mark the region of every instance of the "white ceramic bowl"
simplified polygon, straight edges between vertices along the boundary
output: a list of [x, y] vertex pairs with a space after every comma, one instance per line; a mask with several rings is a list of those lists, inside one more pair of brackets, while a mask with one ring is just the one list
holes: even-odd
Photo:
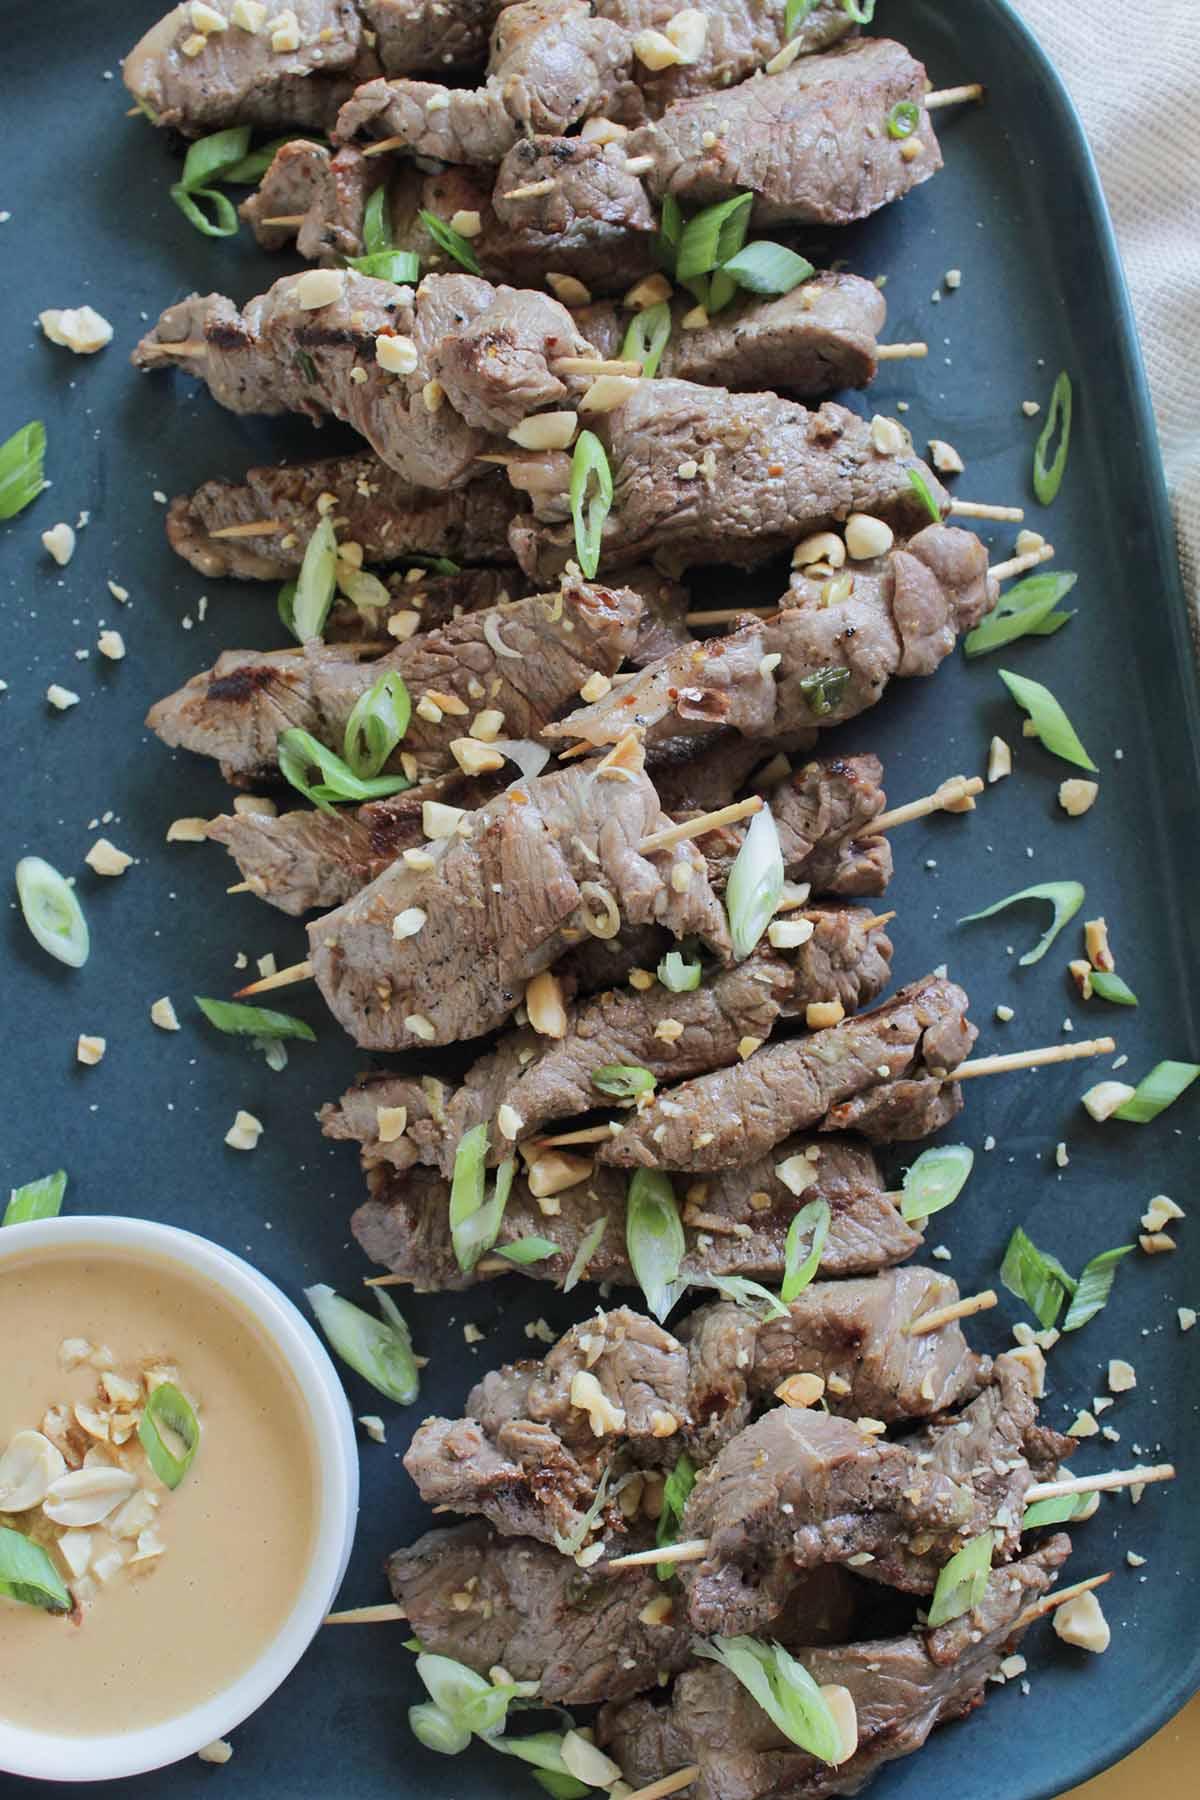
[[313, 1551], [292, 1611], [270, 1647], [228, 1687], [203, 1704], [167, 1722], [124, 1734], [89, 1737], [51, 1735], [18, 1728], [0, 1720], [0, 1771], [29, 1777], [67, 1781], [111, 1779], [148, 1772], [188, 1756], [228, 1733], [254, 1712], [288, 1676], [317, 1632], [343, 1579], [352, 1546], [358, 1503], [358, 1453], [349, 1405], [330, 1358], [308, 1322], [273, 1283], [239, 1258], [206, 1239], [163, 1224], [118, 1217], [59, 1217], [0, 1230], [0, 1267], [11, 1258], [41, 1248], [113, 1251], [149, 1255], [184, 1266], [195, 1277], [209, 1280], [252, 1317], [272, 1340], [295, 1378], [307, 1406], [317, 1460], [319, 1514]]

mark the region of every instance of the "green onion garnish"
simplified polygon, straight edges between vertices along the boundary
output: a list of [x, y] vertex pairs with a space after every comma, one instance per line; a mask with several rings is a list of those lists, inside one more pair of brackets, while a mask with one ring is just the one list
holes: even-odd
[[941, 523], [942, 514], [928, 484], [920, 470], [910, 467], [907, 471], [908, 480], [925, 507], [934, 523]]
[[788, 42], [796, 33], [816, 4], [818, 0], [787, 0], [785, 11], [784, 38]]
[[496, 1253], [519, 1266], [526, 1266], [558, 1254], [561, 1246], [543, 1237], [535, 1235], [514, 1240], [506, 1244], [496, 1246]]
[[[192, 1406], [184, 1394], [172, 1383], [164, 1382], [154, 1388], [147, 1401], [138, 1428], [139, 1440], [156, 1475], [170, 1489], [178, 1488], [191, 1466], [200, 1443], [200, 1425]], [[162, 1436], [164, 1427], [170, 1435], [170, 1442]], [[178, 1443], [178, 1451], [171, 1446]]]
[[1040, 960], [1063, 928], [1079, 912], [1085, 897], [1083, 885], [1073, 880], [1036, 884], [1004, 897], [991, 905], [973, 914], [960, 917], [956, 923], [976, 922], [992, 916], [1011, 905], [1033, 900], [1049, 901], [1053, 910], [1051, 922], [1036, 945], [1019, 959], [1019, 966], [1030, 966]]
[[294, 610], [297, 582], [291, 579], [280, 587], [277, 598], [277, 612], [280, 619], [291, 635], [301, 641], [295, 625]]
[[390, 252], [395, 248], [390, 222], [387, 181], [383, 181], [373, 190], [366, 203], [363, 220], [363, 241], [365, 252], [368, 257]]
[[515, 1698], [528, 1698], [537, 1693], [537, 1683], [531, 1682], [494, 1684], [465, 1665], [448, 1657], [424, 1652], [417, 1657], [416, 1671], [436, 1707], [470, 1732], [489, 1736], [503, 1728], [509, 1703]]
[[678, 950], [672, 950], [666, 954], [657, 967], [657, 978], [663, 986], [673, 993], [693, 991], [700, 987], [702, 970], [700, 960], [686, 961]]
[[72, 1612], [72, 1599], [60, 1575], [44, 1549], [16, 1530], [0, 1526], [0, 1596], [56, 1614]]
[[12, 434], [0, 447], [0, 521], [6, 521], [16, 516], [40, 494], [44, 487], [44, 458], [46, 447], [46, 430], [42, 421], [31, 421]]
[[735, 958], [741, 960], [750, 955], [767, 929], [783, 894], [784, 866], [775, 819], [769, 807], [763, 807], [752, 819], [727, 881], [725, 901]]
[[300, 349], [295, 352], [295, 360], [305, 379], [310, 385], [315, 384], [317, 377], [316, 366], [311, 355], [307, 351]]
[[1115, 1247], [1092, 1258], [1082, 1270], [1061, 1327], [1063, 1333], [1079, 1329], [1100, 1311], [1108, 1301], [1119, 1263], [1134, 1250], [1134, 1245], [1127, 1244]]
[[278, 152], [285, 144], [295, 141], [294, 135], [287, 135], [267, 142], [223, 170], [220, 179], [227, 184], [256, 185], [266, 173]]
[[[379, 776], [368, 779], [358, 777], [336, 753], [321, 744], [309, 733], [298, 728], [291, 728], [281, 733], [277, 742], [276, 753], [280, 771], [288, 782], [321, 810], [333, 814], [335, 801], [364, 801], [402, 792], [412, 784], [403, 775]], [[323, 778], [319, 784], [311, 784], [308, 779], [309, 768], [318, 768]]]
[[446, 222], [427, 210], [421, 209], [418, 215], [426, 229], [440, 247], [471, 274], [478, 276], [482, 274], [481, 268], [468, 240]]
[[[173, 184], [169, 191], [172, 199], [196, 229], [209, 236], [230, 236], [238, 231], [238, 216], [232, 200], [208, 184], [227, 178], [229, 171], [241, 164], [247, 155], [251, 134], [250, 126], [229, 128], [193, 142], [188, 149], [181, 180]], [[215, 219], [206, 214], [199, 204], [200, 199], [209, 202], [214, 209]]]
[[1059, 1496], [1054, 1498], [1037, 1502], [1026, 1508], [1022, 1516], [1021, 1530], [1024, 1532], [1038, 1527], [1066, 1522], [1084, 1510], [1093, 1496], [1085, 1493]]
[[1039, 1249], [1019, 1226], [1013, 1232], [1006, 1249], [1000, 1271], [1001, 1282], [1012, 1293], [1028, 1305], [1044, 1330], [1055, 1326], [1065, 1300], [1076, 1291], [1076, 1283], [1057, 1258]]
[[398, 285], [418, 283], [420, 276], [420, 256], [414, 252], [392, 250], [362, 257], [346, 259], [346, 267], [365, 276], [382, 280]]
[[[679, 1538], [679, 1527], [687, 1501], [695, 1484], [696, 1468], [687, 1453], [681, 1453], [673, 1469], [664, 1482], [660, 1513], [656, 1528], [656, 1546], [663, 1547], [677, 1542]], [[671, 1563], [656, 1564], [656, 1573], [659, 1580], [668, 1582], [674, 1574], [676, 1565]]]
[[59, 1216], [67, 1184], [67, 1174], [63, 1169], [12, 1189], [0, 1226], [21, 1224]]
[[1143, 1124], [1151, 1121], [1176, 1100], [1200, 1075], [1200, 1064], [1170, 1060], [1159, 1062], [1137, 1086], [1133, 1094], [1112, 1116], [1121, 1120]]
[[818, 1760], [832, 1766], [845, 1759], [841, 1734], [828, 1704], [808, 1670], [778, 1643], [769, 1644], [747, 1636], [693, 1640], [693, 1653], [723, 1665], [749, 1693], [783, 1736]]
[[425, 1748], [443, 1755], [456, 1755], [467, 1749], [473, 1734], [432, 1703], [428, 1702], [411, 1706], [408, 1711], [408, 1720], [411, 1732]]
[[39, 945], [57, 960], [73, 968], [82, 967], [89, 956], [90, 940], [87, 924], [73, 888], [60, 873], [41, 857], [27, 855], [17, 863], [15, 873], [16, 886], [23, 916], [30, 931]]
[[315, 1042], [317, 1037], [311, 1026], [297, 1017], [265, 1007], [198, 996], [194, 996], [196, 1003], [210, 1023], [225, 1034], [246, 1035], [267, 1040], [279, 1040], [294, 1038]]
[[592, 1084], [598, 1091], [614, 1098], [625, 1100], [636, 1100], [643, 1094], [652, 1092], [656, 1084], [656, 1079], [650, 1070], [638, 1065], [611, 1064], [602, 1066], [593, 1071], [590, 1078]]
[[452, 576], [461, 572], [461, 565], [447, 557], [415, 552], [405, 552], [401, 560], [405, 566], [421, 567], [441, 576]]
[[758, 294], [786, 295], [816, 272], [813, 265], [788, 247], [767, 240], [759, 240], [745, 246], [721, 265], [721, 272], [734, 280], [739, 287]]
[[938, 1576], [927, 1617], [929, 1627], [941, 1626], [961, 1616], [980, 1604], [986, 1592], [990, 1571], [995, 1534], [990, 1530], [971, 1540], [944, 1565]]
[[508, 1158], [498, 1166], [492, 1196], [486, 1197], [488, 1131], [486, 1123], [480, 1123], [462, 1135], [455, 1154], [449, 1205], [449, 1219], [452, 1242], [459, 1267], [468, 1273], [497, 1240], [515, 1171], [515, 1159]]
[[1072, 613], [1056, 614], [1053, 609], [1076, 585], [1077, 575], [1069, 572], [1037, 574], [1026, 578], [1004, 593], [993, 610], [964, 640], [964, 652], [970, 658], [1002, 647], [1026, 635], [1046, 635], [1068, 621]]
[[309, 539], [301, 565], [292, 602], [292, 627], [301, 643], [312, 639], [319, 639], [334, 598], [336, 583], [337, 543], [332, 517], [327, 514], [319, 523]]
[[[1036, 443], [1033, 468], [1033, 486], [1038, 501], [1044, 506], [1050, 505], [1057, 496], [1062, 480], [1068, 455], [1072, 418], [1072, 383], [1064, 370], [1058, 375], [1053, 388], [1045, 426]], [[1045, 460], [1051, 441], [1061, 424], [1061, 433], [1058, 449], [1048, 468]]]
[[341, 1359], [385, 1396], [407, 1406], [416, 1399], [419, 1389], [419, 1376], [407, 1323], [390, 1297], [382, 1287], [373, 1290], [383, 1318], [377, 1319], [338, 1295], [328, 1285], [320, 1284], [305, 1289], [305, 1296], [329, 1342]]
[[635, 315], [627, 330], [620, 352], [621, 360], [637, 360], [642, 364], [642, 378], [653, 378], [657, 373], [662, 355], [670, 336], [672, 322], [670, 304], [662, 300]]
[[692, 1284], [713, 1288], [733, 1304], [753, 1313], [761, 1320], [790, 1317], [788, 1309], [774, 1293], [760, 1283], [741, 1276], [711, 1274]]
[[[548, 1731], [517, 1737], [493, 1738], [489, 1740], [490, 1746], [504, 1754], [512, 1755], [534, 1766], [536, 1779], [540, 1780], [543, 1774], [547, 1776], [546, 1789], [553, 1794], [566, 1796], [566, 1800], [572, 1800], [576, 1789], [580, 1796], [594, 1792], [587, 1785], [576, 1781], [570, 1776], [562, 1757], [563, 1734]], [[574, 1782], [574, 1788], [570, 1789], [550, 1784], [550, 1778], [559, 1781]]]
[[831, 1223], [831, 1208], [826, 1200], [808, 1202], [792, 1217], [785, 1240], [784, 1271], [779, 1297], [784, 1305], [789, 1305], [810, 1285], [818, 1270]]
[[742, 248], [749, 225], [754, 196], [751, 192], [743, 192], [702, 210], [684, 224], [678, 242], [675, 272], [679, 282], [685, 284], [723, 265]]
[[561, 1554], [573, 1556], [583, 1544], [606, 1504], [612, 1468], [605, 1468], [601, 1476], [594, 1500], [577, 1526], [568, 1534], [554, 1533], [554, 1544]]
[[1136, 995], [1122, 979], [1114, 973], [1103, 971], [1091, 971], [1090, 984], [1093, 994], [1106, 1001], [1116, 1004], [1136, 1007], [1139, 1003]]
[[603, 1239], [608, 1223], [608, 1215], [604, 1214], [597, 1218], [590, 1227], [580, 1243], [563, 1284], [563, 1293], [570, 1292], [584, 1277], [591, 1259]]
[[921, 110], [914, 101], [902, 100], [894, 104], [886, 116], [886, 128], [890, 138], [901, 140], [911, 137], [920, 124]]
[[902, 1218], [909, 1222], [923, 1220], [952, 1204], [958, 1197], [972, 1170], [974, 1158], [973, 1150], [963, 1145], [940, 1145], [922, 1152], [905, 1172], [903, 1180], [903, 1196], [900, 1209]]
[[849, 681], [850, 673], [848, 667], [828, 665], [801, 679], [799, 685], [810, 711], [819, 718], [833, 711]]
[[[593, 432], [584, 429], [579, 435], [573, 451], [569, 491], [574, 530], [576, 552], [581, 569], [588, 580], [595, 577], [599, 563], [603, 526], [611, 507], [613, 492], [611, 471], [603, 446]], [[594, 491], [588, 491], [594, 480]]]
[[1016, 702], [1030, 717], [1036, 729], [1036, 736], [1050, 752], [1076, 766], [1095, 772], [1098, 768], [1086, 751], [1060, 704], [1048, 688], [1042, 684], [1002, 669], [997, 672]]
[[634, 1275], [642, 1289], [649, 1309], [661, 1324], [679, 1298], [678, 1277], [686, 1246], [684, 1232], [670, 1179], [661, 1171], [639, 1169], [630, 1181], [626, 1210], [626, 1235], [628, 1252]]
[[876, 0], [841, 0], [843, 10], [852, 21], [859, 24], [869, 24], [873, 22], [874, 18]]
[[383, 674], [355, 703], [345, 726], [343, 753], [346, 763], [360, 779], [370, 779], [379, 775], [407, 731], [411, 715], [411, 699], [405, 683], [396, 671]]

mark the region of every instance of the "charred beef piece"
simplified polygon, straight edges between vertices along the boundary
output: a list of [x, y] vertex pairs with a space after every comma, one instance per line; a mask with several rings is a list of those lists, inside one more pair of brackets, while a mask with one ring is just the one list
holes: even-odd
[[[921, 1235], [901, 1219], [867, 1150], [850, 1140], [822, 1140], [810, 1183], [797, 1195], [778, 1177], [777, 1162], [789, 1163], [814, 1146], [797, 1137], [780, 1146], [777, 1155], [710, 1177], [682, 1211], [690, 1243], [680, 1273], [701, 1288], [712, 1275], [738, 1275], [777, 1286], [784, 1276], [786, 1232], [799, 1206], [819, 1197], [828, 1201], [833, 1216], [819, 1267], [824, 1276], [857, 1276], [901, 1263], [921, 1247]], [[453, 1251], [448, 1217], [449, 1183], [432, 1169], [416, 1166], [403, 1173], [387, 1156], [404, 1141], [383, 1145], [378, 1140], [378, 1105], [402, 1104], [410, 1085], [382, 1077], [377, 1085], [353, 1089], [325, 1124], [331, 1136], [373, 1135], [367, 1179], [369, 1197], [353, 1216], [351, 1229], [367, 1255], [425, 1292], [456, 1290], [516, 1269], [491, 1257], [464, 1274]], [[560, 1282], [566, 1277], [588, 1232], [604, 1219], [604, 1231], [578, 1279], [635, 1286], [628, 1258], [625, 1223], [626, 1180], [616, 1171], [595, 1167], [588, 1178], [558, 1196], [559, 1212], [545, 1217], [522, 1176], [513, 1183], [497, 1247], [536, 1235], [558, 1245], [556, 1254], [519, 1269], [528, 1278]], [[853, 1361], [847, 1348], [841, 1366]]]
[[[668, 1597], [653, 1570], [633, 1571], [619, 1581], [578, 1568], [572, 1560], [536, 1540], [499, 1537], [480, 1521], [430, 1532], [388, 1559], [387, 1573], [392, 1592], [426, 1651], [449, 1656], [485, 1674], [498, 1663], [516, 1680], [537, 1681], [541, 1700], [573, 1706], [620, 1699], [649, 1688], [690, 1662], [693, 1632], [678, 1601], [656, 1625], [640, 1617], [650, 1602]], [[791, 1603], [776, 1625], [778, 1640], [791, 1647], [841, 1641], [853, 1625], [858, 1589], [843, 1571], [830, 1567], [797, 1582]]]
[[[722, 957], [730, 953], [726, 915], [709, 884], [703, 857], [690, 844], [642, 855], [639, 842], [665, 824], [654, 789], [630, 753], [618, 768], [571, 768], [515, 786], [463, 821], [455, 836], [442, 840], [432, 869], [415, 869], [401, 859], [344, 905], [307, 927], [315, 978], [333, 1014], [362, 1047], [394, 1050], [420, 1043], [448, 1043], [476, 1036], [503, 1023], [522, 999], [529, 979], [552, 965], [588, 918], [663, 925], [678, 938], [695, 932]], [[690, 884], [680, 891], [669, 877], [682, 858], [692, 872]], [[402, 913], [419, 928], [398, 942], [392, 927]]]
[[597, 1740], [619, 1762], [629, 1783], [638, 1788], [681, 1766], [699, 1764], [700, 1772], [689, 1793], [701, 1800], [817, 1800], [858, 1793], [884, 1764], [921, 1748], [934, 1726], [966, 1715], [983, 1702], [987, 1682], [1018, 1644], [1033, 1615], [1033, 1604], [1049, 1588], [1070, 1552], [1070, 1538], [1058, 1533], [1030, 1555], [993, 1573], [979, 1607], [937, 1630], [816, 1649], [799, 1657], [817, 1684], [846, 1686], [855, 1701], [859, 1743], [853, 1757], [836, 1768], [816, 1762], [779, 1733], [756, 1702], [728, 1671], [710, 1663], [697, 1663], [680, 1676], [668, 1701], [640, 1700], [603, 1709], [598, 1721]]
[[692, 1623], [703, 1633], [760, 1633], [782, 1607], [795, 1571], [831, 1561], [855, 1566], [864, 1577], [907, 1592], [930, 1593], [942, 1565], [969, 1539], [990, 1528], [995, 1532], [993, 1561], [1005, 1562], [1019, 1551], [1023, 1496], [1035, 1478], [1021, 1448], [1025, 1432], [1037, 1422], [1029, 1364], [1007, 1354], [994, 1363], [992, 1384], [956, 1417], [943, 1417], [900, 1444], [864, 1434], [855, 1423], [810, 1409], [778, 1407], [734, 1436], [698, 1476], [680, 1526], [681, 1538], [708, 1540], [705, 1559], [681, 1569]]
[[228, 126], [299, 127], [330, 126], [355, 87], [381, 73], [404, 74], [466, 66], [482, 60], [497, 0], [456, 0], [452, 8], [433, 0], [293, 0], [300, 42], [294, 51], [276, 47], [271, 26], [256, 33], [235, 26], [207, 38], [196, 56], [183, 49], [197, 34], [187, 4], [178, 5], [148, 31], [124, 61], [124, 83], [154, 123], [196, 136]]
[[785, 610], [770, 621], [750, 621], [729, 634], [672, 654], [596, 703], [574, 711], [546, 731], [547, 736], [607, 745], [633, 726], [642, 731], [651, 758], [684, 740], [705, 740], [733, 730], [749, 738], [784, 737], [795, 729], [838, 724], [877, 703], [889, 679], [932, 674], [952, 649], [958, 632], [970, 630], [995, 602], [996, 588], [987, 571], [986, 549], [978, 538], [957, 528], [930, 525], [901, 548], [854, 569], [851, 591], [826, 603], [821, 583], [808, 581], [802, 593], [793, 587]]
[[[841, 1102], [899, 1079], [912, 1079], [922, 1098], [928, 1088], [940, 1088], [969, 1051], [977, 1033], [966, 1017], [967, 998], [961, 987], [931, 975], [899, 991], [895, 997], [871, 1011], [806, 1036], [766, 1045], [738, 1064], [663, 1091], [599, 1152], [599, 1160], [626, 1168], [649, 1167], [679, 1170], [705, 1170], [726, 1167], [765, 1153], [782, 1138], [799, 1129], [833, 1129], [829, 1115]], [[904, 1135], [908, 1122], [897, 1115], [890, 1122]]]
[[[818, 0], [789, 38], [785, 29], [786, 15], [768, 0], [722, 0], [720, 7], [705, 10], [707, 25], [704, 45], [696, 61], [652, 71], [639, 61], [633, 67], [643, 103], [651, 116], [657, 116], [676, 101], [696, 93], [725, 91], [762, 68], [789, 40], [798, 42], [798, 54], [807, 55], [826, 49], [855, 29], [841, 0]], [[604, 18], [617, 20], [634, 32], [649, 28], [662, 31], [678, 9], [672, 0], [597, 0], [596, 11]]]
[[[836, 1415], [776, 1408], [757, 1426], [746, 1429], [753, 1401], [768, 1395], [755, 1371], [757, 1324], [746, 1310], [719, 1303], [693, 1315], [679, 1339], [624, 1306], [571, 1327], [541, 1362], [519, 1363], [489, 1372], [468, 1397], [465, 1419], [427, 1419], [416, 1432], [404, 1462], [426, 1501], [483, 1514], [505, 1535], [532, 1535], [545, 1541], [577, 1531], [605, 1473], [673, 1466], [681, 1450], [719, 1472], [705, 1481], [717, 1498], [701, 1521], [694, 1492], [682, 1536], [706, 1536], [726, 1501], [736, 1519], [734, 1468], [762, 1468], [752, 1524], [732, 1543], [747, 1565], [768, 1536], [780, 1571], [772, 1604], [779, 1608], [790, 1551], [785, 1514], [770, 1511], [779, 1482], [808, 1480], [808, 1424], [828, 1435], [817, 1446], [831, 1467], [871, 1483], [907, 1521], [917, 1502], [903, 1497], [917, 1463], [901, 1446], [875, 1443]], [[859, 1345], [846, 1353], [854, 1401], [873, 1403], [872, 1374], [885, 1384], [878, 1398], [883, 1407], [895, 1406], [900, 1379], [920, 1417], [934, 1404], [911, 1379], [922, 1367], [910, 1354], [888, 1354], [883, 1332], [901, 1333], [930, 1290], [944, 1298], [943, 1279], [927, 1270], [907, 1270], [874, 1276], [892, 1306], [881, 1322], [873, 1295], [865, 1304]], [[933, 1470], [918, 1492], [921, 1525], [949, 1532], [979, 1511], [955, 1460]], [[977, 1391], [987, 1366], [969, 1354], [957, 1324], [950, 1327], [941, 1346], [924, 1355], [933, 1393], [952, 1400]], [[791, 1373], [822, 1367], [828, 1334], [818, 1297], [790, 1328]], [[853, 1523], [862, 1545], [831, 1529], [825, 1556], [814, 1499], [812, 1544], [802, 1554], [810, 1564], [845, 1559], [866, 1544], [883, 1558], [881, 1534], [870, 1521]], [[911, 1548], [892, 1547], [887, 1567], [899, 1569], [898, 1584], [928, 1592], [937, 1566]], [[991, 1412], [971, 1430], [974, 1459], [997, 1428]], [[595, 1529], [602, 1534], [624, 1532], [624, 1518], [611, 1506]], [[773, 1384], [780, 1370], [778, 1338], [765, 1367]], [[1028, 1400], [1018, 1428], [1033, 1425], [1035, 1414]], [[764, 1438], [745, 1451], [738, 1447], [755, 1432]], [[994, 1472], [982, 1490], [996, 1499]], [[810, 1353], [805, 1322], [811, 1323], [816, 1344]]]
[[[451, 742], [464, 735], [473, 715], [485, 705], [503, 712], [506, 734], [519, 739], [537, 733], [578, 691], [592, 669], [614, 674], [633, 645], [642, 601], [634, 592], [572, 581], [554, 595], [537, 596], [462, 616], [439, 630], [422, 633], [374, 660], [363, 659], [355, 646], [314, 644], [276, 652], [226, 651], [214, 665], [153, 706], [146, 721], [165, 742], [218, 758], [228, 778], [243, 780], [273, 773], [281, 732], [300, 727], [327, 744], [340, 744], [349, 715], [360, 697], [389, 669], [402, 675], [414, 703], [409, 727], [390, 767], [400, 768], [400, 757], [414, 758], [421, 778], [453, 768]], [[422, 697], [433, 691], [438, 716], [426, 718], [418, 710]]]
[[[318, 422], [329, 414], [355, 427], [383, 460], [409, 483], [440, 488], [465, 484], [488, 470], [478, 459], [496, 434], [503, 434], [530, 413], [564, 400], [569, 390], [550, 365], [589, 350], [566, 309], [546, 294], [500, 287], [464, 274], [428, 276], [417, 291], [343, 270], [337, 298], [315, 309], [301, 306], [296, 277], [285, 277], [241, 311], [221, 295], [193, 296], [166, 310], [132, 355], [136, 367], [183, 365], [204, 380], [216, 400], [236, 413], [301, 413]], [[391, 336], [409, 344], [415, 365], [409, 374], [391, 374], [376, 360], [377, 343]], [[425, 400], [426, 391], [440, 396], [434, 409]]]
[[[464, 487], [441, 491], [409, 485], [376, 456], [367, 454], [249, 470], [243, 483], [215, 479], [172, 501], [167, 514], [167, 536], [174, 550], [205, 576], [275, 581], [295, 577], [318, 515], [315, 504], [322, 494], [334, 494], [341, 538], [360, 544], [366, 564], [385, 564], [413, 555], [444, 557], [460, 563], [512, 563], [506, 532], [514, 511], [513, 493], [501, 476], [489, 475]], [[216, 531], [262, 521], [276, 522], [278, 529], [256, 537], [215, 538]]]
[[[950, 504], [935, 476], [912, 454], [883, 455], [874, 448], [867, 422], [830, 401], [814, 411], [770, 393], [741, 393], [658, 377], [640, 384], [617, 410], [598, 415], [592, 427], [605, 446], [613, 481], [613, 502], [602, 532], [602, 558], [606, 567], [652, 558], [681, 568], [707, 562], [751, 566], [788, 549], [808, 534], [861, 511], [887, 520], [900, 534], [918, 530], [929, 517], [908, 476], [919, 472], [942, 511]], [[526, 452], [508, 463], [509, 480], [530, 494], [532, 517], [517, 516], [509, 530], [512, 547], [526, 573], [563, 566], [574, 554], [565, 452]]]

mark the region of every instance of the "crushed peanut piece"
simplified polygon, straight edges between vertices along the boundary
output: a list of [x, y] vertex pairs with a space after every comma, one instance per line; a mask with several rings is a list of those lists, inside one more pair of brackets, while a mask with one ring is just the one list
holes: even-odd
[[175, 1032], [181, 1028], [172, 1002], [169, 997], [163, 996], [151, 1004], [150, 1013], [152, 1023], [161, 1029]]
[[1107, 972], [1115, 971], [1115, 960], [1109, 947], [1107, 922], [1102, 916], [1084, 923], [1085, 945], [1088, 957], [1095, 969]]
[[1098, 795], [1099, 789], [1097, 782], [1076, 778], [1061, 781], [1058, 791], [1059, 806], [1071, 817], [1081, 816], [1091, 809]]
[[88, 304], [74, 309], [49, 309], [39, 313], [39, 321], [44, 334], [51, 342], [70, 349], [77, 354], [93, 354], [107, 345], [113, 337], [113, 326]]
[[229, 1147], [243, 1151], [250, 1151], [256, 1147], [264, 1128], [260, 1120], [245, 1110], [239, 1109], [235, 1116], [234, 1123], [226, 1134], [224, 1141]]
[[805, 1010], [806, 1024], [810, 1030], [817, 1030], [831, 1027], [839, 1023], [846, 1016], [843, 1004], [838, 997], [828, 1001], [808, 1003]]
[[376, 1125], [379, 1142], [384, 1145], [397, 1141], [403, 1136], [406, 1129], [408, 1116], [407, 1107], [406, 1106], [378, 1107], [376, 1111]]
[[134, 859], [111, 843], [107, 838], [101, 837], [93, 844], [85, 855], [84, 860], [99, 876], [116, 877], [122, 875], [132, 864]]
[[102, 1060], [106, 1051], [106, 1041], [105, 1037], [80, 1034], [77, 1040], [76, 1054], [78, 1062], [90, 1066], [95, 1066]]

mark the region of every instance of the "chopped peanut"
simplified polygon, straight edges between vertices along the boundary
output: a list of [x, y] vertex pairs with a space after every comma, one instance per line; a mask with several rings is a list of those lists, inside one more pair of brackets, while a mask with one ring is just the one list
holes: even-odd
[[1108, 931], [1106, 920], [1102, 917], [1085, 922], [1085, 947], [1093, 968], [1106, 972], [1115, 971], [1115, 960], [1111, 952], [1108, 941]]
[[998, 736], [993, 736], [990, 743], [987, 773], [987, 779], [990, 785], [1012, 773], [1012, 755], [1011, 748], [1005, 740]]
[[845, 1016], [844, 1007], [840, 999], [835, 998], [828, 1001], [808, 1003], [806, 1007], [806, 1024], [811, 1031], [831, 1027], [839, 1023]]
[[565, 1036], [568, 1022], [564, 1004], [562, 984], [552, 971], [543, 971], [526, 984], [525, 1003], [530, 1025], [537, 1034], [557, 1039]]
[[1091, 809], [1098, 795], [1099, 788], [1097, 782], [1074, 778], [1065, 780], [1059, 785], [1058, 798], [1061, 808], [1071, 817], [1081, 816]]

